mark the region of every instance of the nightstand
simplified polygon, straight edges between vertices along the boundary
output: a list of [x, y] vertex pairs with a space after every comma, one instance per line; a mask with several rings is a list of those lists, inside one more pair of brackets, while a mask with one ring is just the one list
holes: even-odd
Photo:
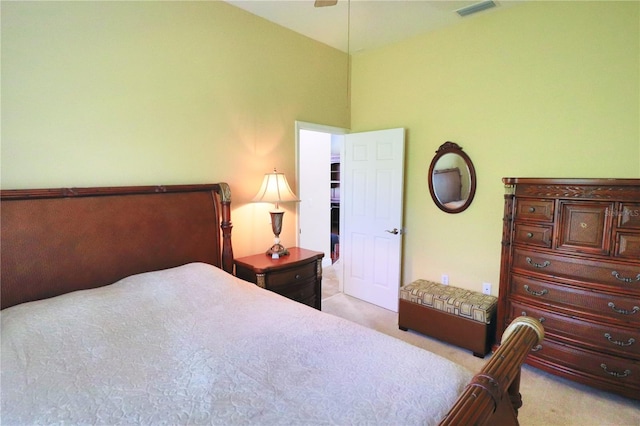
[[235, 272], [237, 277], [256, 284], [261, 287], [317, 309], [321, 310], [322, 259], [325, 253], [295, 247], [289, 249], [290, 254], [277, 259], [273, 259], [263, 253], [235, 259]]

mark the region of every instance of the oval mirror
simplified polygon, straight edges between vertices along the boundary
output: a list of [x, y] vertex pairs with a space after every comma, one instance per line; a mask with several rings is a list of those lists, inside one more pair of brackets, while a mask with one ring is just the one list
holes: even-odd
[[430, 165], [428, 178], [430, 194], [437, 207], [448, 213], [459, 213], [467, 209], [474, 198], [476, 186], [476, 178], [474, 166], [470, 159], [460, 146], [453, 142], [445, 142], [438, 149]]

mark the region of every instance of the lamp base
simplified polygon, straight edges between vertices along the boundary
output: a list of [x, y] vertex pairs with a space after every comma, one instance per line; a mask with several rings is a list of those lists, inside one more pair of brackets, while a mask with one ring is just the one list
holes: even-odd
[[265, 253], [273, 258], [271, 259], [277, 259], [281, 257], [289, 254], [289, 252], [284, 246], [280, 244], [280, 240], [279, 237], [282, 227], [284, 211], [274, 210], [270, 211], [272, 226], [272, 230], [274, 234], [274, 245]]
[[273, 246], [266, 251], [266, 255], [270, 256], [274, 259], [277, 259], [281, 257], [289, 254], [289, 250], [279, 243], [275, 243]]

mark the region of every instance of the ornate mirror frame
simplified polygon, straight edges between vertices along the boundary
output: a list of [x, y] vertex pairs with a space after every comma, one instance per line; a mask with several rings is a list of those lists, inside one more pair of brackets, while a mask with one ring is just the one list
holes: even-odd
[[447, 213], [460, 213], [467, 209], [474, 198], [476, 187], [476, 174], [472, 161], [459, 145], [453, 142], [447, 141], [439, 147], [430, 165], [428, 175], [429, 191], [434, 202], [439, 209]]

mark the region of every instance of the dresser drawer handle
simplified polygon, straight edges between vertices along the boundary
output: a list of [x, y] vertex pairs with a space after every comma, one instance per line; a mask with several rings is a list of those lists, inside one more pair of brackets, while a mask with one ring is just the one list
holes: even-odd
[[542, 349], [542, 345], [539, 344], [537, 345], [531, 349], [532, 352], [536, 352]]
[[[544, 323], [546, 319], [543, 317], [538, 318], [539, 322]], [[522, 311], [521, 314], [521, 316], [528, 316], [527, 312], [526, 311]]]
[[617, 378], [624, 378], [630, 375], [631, 371], [627, 369], [622, 373], [621, 373], [610, 371], [609, 372], [605, 363], [601, 364], [601, 368], [610, 375]]
[[531, 213], [534, 213], [536, 211], [535, 207], [529, 207], [528, 211]]
[[542, 264], [534, 262], [530, 257], [526, 257], [526, 262], [536, 268], [542, 269], [551, 265], [551, 262], [549, 261], [544, 261]]
[[612, 271], [612, 275], [617, 279], [621, 281], [626, 283], [630, 283], [634, 281], [640, 282], [640, 274], [639, 274], [634, 278], [629, 278], [623, 277], [616, 271]]
[[616, 308], [614, 303], [609, 301], [608, 306], [617, 313], [625, 315], [633, 315], [639, 312], [640, 311], [640, 307], [636, 306], [635, 305], [631, 311], [630, 311], [623, 309]]
[[526, 234], [527, 238], [532, 238], [534, 234], [530, 232], [529, 232]]
[[300, 279], [301, 276], [298, 274], [296, 274], [295, 277], [296, 280]]
[[631, 338], [629, 338], [627, 343], [620, 341], [616, 340], [612, 340], [611, 336], [609, 333], [605, 333], [604, 336], [608, 341], [616, 345], [624, 347], [625, 346], [631, 346], [634, 342], [635, 344], [635, 339]]
[[524, 285], [524, 287], [523, 287], [526, 292], [535, 296], [543, 296], [547, 294], [548, 294], [548, 290], [546, 289], [541, 290], [543, 291], [538, 291], [530, 290], [529, 286], [528, 285]]

